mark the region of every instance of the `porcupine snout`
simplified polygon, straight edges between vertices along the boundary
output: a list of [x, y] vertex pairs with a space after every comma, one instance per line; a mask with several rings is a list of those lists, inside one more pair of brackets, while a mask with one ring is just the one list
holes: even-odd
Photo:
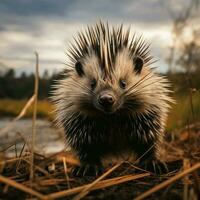
[[98, 103], [103, 110], [108, 112], [112, 110], [112, 108], [116, 101], [116, 98], [112, 92], [108, 91], [103, 91], [99, 94], [98, 99]]

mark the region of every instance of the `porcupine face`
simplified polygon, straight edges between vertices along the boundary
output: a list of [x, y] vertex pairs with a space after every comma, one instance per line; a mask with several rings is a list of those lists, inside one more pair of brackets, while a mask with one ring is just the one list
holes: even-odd
[[[80, 90], [83, 90], [85, 87], [84, 93], [82, 99], [80, 95], [79, 105], [80, 109], [90, 113], [95, 112], [95, 114], [100, 111], [104, 114], [112, 114], [123, 111], [128, 111], [130, 104], [130, 98], [127, 92], [129, 88], [133, 87], [133, 77], [135, 77], [135, 82], [139, 77], [143, 66], [143, 62], [142, 58], [138, 57], [130, 58], [130, 53], [128, 49], [124, 48], [119, 51], [116, 56], [112, 72], [109, 72], [109, 76], [105, 74], [104, 68], [99, 61], [98, 56], [94, 52], [87, 56], [83, 59], [75, 63], [76, 79], [77, 81], [82, 84]], [[142, 107], [142, 103], [137, 95], [133, 98], [134, 94], [131, 99], [131, 103], [135, 111], [141, 107]]]
[[56, 88], [53, 99], [56, 106], [56, 111], [58, 114], [58, 121], [63, 122], [66, 116], [73, 115], [74, 112], [81, 114], [99, 116], [97, 115], [123, 114], [151, 112], [152, 108], [158, 107], [160, 111], [158, 112], [166, 113], [169, 107], [168, 102], [172, 100], [168, 95], [168, 84], [166, 80], [158, 75], [154, 74], [153, 70], [149, 67], [152, 62], [152, 58], [149, 54], [148, 46], [141, 37], [132, 36], [129, 34], [129, 30], [124, 30], [122, 26], [116, 28], [105, 25], [100, 22], [95, 27], [90, 27], [84, 32], [79, 34], [75, 41], [71, 46], [68, 52], [71, 61], [68, 65], [67, 71], [64, 75], [64, 79], [60, 81], [55, 87]]

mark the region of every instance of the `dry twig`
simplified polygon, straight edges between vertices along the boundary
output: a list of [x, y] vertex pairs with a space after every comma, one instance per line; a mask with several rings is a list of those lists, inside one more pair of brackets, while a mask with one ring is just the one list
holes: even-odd
[[27, 187], [22, 184], [18, 183], [15, 181], [0, 175], [0, 182], [2, 182], [6, 184], [16, 188], [20, 190], [35, 196], [39, 198], [40, 199], [44, 199], [45, 197], [45, 196], [38, 192], [32, 189]]
[[35, 142], [36, 128], [36, 124], [37, 110], [37, 106], [38, 92], [39, 78], [39, 74], [38, 70], [39, 64], [38, 54], [39, 53], [35, 52], [36, 58], [36, 66], [35, 79], [34, 96], [35, 96], [34, 103], [33, 115], [32, 130], [32, 139], [31, 154], [30, 175], [30, 179], [32, 180], [34, 176], [34, 171], [33, 167], [34, 163], [34, 152]]
[[123, 162], [119, 163], [114, 166], [106, 172], [103, 174], [93, 182], [91, 184], [84, 188], [82, 192], [76, 196], [73, 200], [79, 200], [88, 194], [92, 187], [96, 185], [96, 184], [107, 176], [116, 169], [122, 164], [122, 163]]
[[200, 168], [200, 163], [198, 163], [196, 164], [190, 168], [186, 170], [182, 171], [184, 172], [179, 173], [167, 180], [159, 184], [147, 191], [135, 198], [135, 200], [141, 200], [147, 197], [163, 188], [172, 183], [183, 177], [192, 172]]
[[92, 190], [95, 190], [104, 188], [116, 185], [133, 180], [134, 180], [146, 177], [150, 175], [150, 173], [141, 173], [143, 174], [131, 175], [127, 175], [119, 177], [111, 178], [112, 179], [103, 180], [97, 183], [91, 187], [91, 184], [92, 183], [81, 186], [66, 190], [65, 190], [58, 192], [50, 194], [45, 196], [47, 200], [48, 199], [55, 199], [59, 198], [64, 197], [78, 193], [84, 190], [89, 187], [91, 191]]

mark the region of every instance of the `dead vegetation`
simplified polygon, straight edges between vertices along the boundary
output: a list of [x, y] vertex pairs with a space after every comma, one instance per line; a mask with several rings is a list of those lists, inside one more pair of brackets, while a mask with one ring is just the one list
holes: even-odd
[[70, 172], [72, 167], [79, 163], [71, 152], [61, 152], [50, 156], [46, 156], [35, 153], [34, 155], [33, 174], [33, 179], [30, 179], [31, 156], [30, 152], [26, 152], [22, 149], [18, 157], [6, 159], [6, 158], [1, 159], [0, 166], [1, 173], [0, 178], [0, 196], [4, 199], [12, 199], [17, 196], [21, 199], [33, 198], [34, 199], [80, 199], [84, 197], [84, 199], [108, 199], [112, 197], [115, 199], [143, 199], [147, 197], [150, 199], [174, 199], [198, 199], [200, 188], [200, 151], [199, 147], [200, 141], [200, 128], [198, 131], [190, 129], [191, 138], [187, 137], [185, 132], [182, 132], [181, 140], [176, 140], [165, 142], [166, 149], [163, 155], [168, 164], [169, 169], [169, 173], [161, 176], [156, 176], [136, 167], [133, 163], [126, 161], [107, 168], [104, 174], [97, 178], [85, 177], [87, 178], [76, 178], [72, 176]]

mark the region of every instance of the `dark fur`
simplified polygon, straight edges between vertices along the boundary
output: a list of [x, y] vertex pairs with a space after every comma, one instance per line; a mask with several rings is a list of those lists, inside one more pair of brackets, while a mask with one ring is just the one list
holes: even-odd
[[[160, 125], [155, 123], [160, 119], [158, 108], [155, 108], [153, 112], [146, 114], [127, 116], [115, 115], [103, 116], [102, 118], [88, 117], [82, 116], [77, 113], [72, 116], [69, 120], [73, 120], [69, 124], [65, 123], [65, 130], [66, 134], [71, 146], [77, 153], [82, 165], [101, 165], [101, 159], [107, 155], [118, 155], [124, 152], [128, 152], [133, 151], [141, 158], [140, 161], [157, 161], [156, 154], [157, 148], [155, 145], [158, 141], [158, 135], [161, 130]], [[158, 133], [153, 135], [149, 134], [150, 130], [151, 132]]]

